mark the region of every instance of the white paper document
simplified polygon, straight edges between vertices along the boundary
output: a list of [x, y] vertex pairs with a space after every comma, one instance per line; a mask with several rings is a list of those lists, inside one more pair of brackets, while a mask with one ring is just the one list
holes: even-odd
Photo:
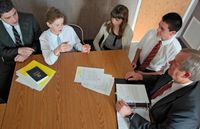
[[129, 129], [130, 127], [130, 123], [128, 118], [123, 118], [117, 111], [117, 119], [118, 129]]
[[80, 67], [77, 67], [76, 73], [74, 81], [80, 83], [81, 83], [82, 86], [91, 90], [102, 94], [107, 95], [109, 96], [111, 92], [114, 82], [114, 77], [113, 79], [112, 75], [106, 74], [104, 74], [104, 69], [94, 68], [84, 67], [78, 66]]
[[[120, 115], [121, 114], [117, 112], [117, 119], [118, 129], [130, 129], [130, 123], [129, 119], [125, 117], [125, 118]], [[145, 108], [136, 108], [135, 110], [134, 108], [134, 113], [137, 113], [138, 114], [147, 120], [150, 121], [149, 115], [149, 111]]]
[[112, 75], [105, 74], [105, 75], [101, 77], [101, 79], [95, 81], [91, 80], [93, 81], [84, 81], [80, 84], [83, 86], [84, 86], [84, 87], [99, 93], [104, 94], [109, 96], [111, 92], [114, 82], [114, 77], [113, 79]]
[[99, 80], [104, 73], [104, 69], [94, 68], [84, 67], [78, 66], [76, 71], [75, 80], [73, 81], [80, 83], [83, 81], [91, 80], [96, 81], [94, 80]]
[[[146, 91], [145, 86], [141, 84], [116, 84], [117, 101], [123, 99], [125, 102], [130, 103], [149, 103], [148, 97]], [[129, 129], [130, 127], [130, 122], [127, 118], [123, 118], [117, 111], [117, 117], [118, 129]], [[147, 120], [150, 121], [149, 114], [149, 112], [147, 108], [138, 108], [136, 107], [133, 112], [138, 114]]]
[[28, 77], [23, 76], [19, 75], [16, 75], [19, 77], [15, 80], [18, 82], [24, 85], [25, 86], [27, 86], [33, 89], [34, 89], [35, 83], [34, 84], [32, 80], [30, 81]]
[[141, 84], [116, 84], [116, 90], [118, 99], [120, 98], [127, 102], [138, 103], [149, 103], [148, 97], [146, 91], [145, 86]]
[[18, 76], [16, 80], [18, 82], [24, 85], [25, 86], [30, 87], [28, 88], [34, 89], [38, 91], [44, 90], [42, 89], [45, 87], [52, 77], [45, 78], [48, 79], [44, 85], [42, 86], [40, 86], [32, 80], [29, 76], [24, 76], [22, 73], [21, 75], [19, 71], [20, 70], [16, 71], [16, 75]]

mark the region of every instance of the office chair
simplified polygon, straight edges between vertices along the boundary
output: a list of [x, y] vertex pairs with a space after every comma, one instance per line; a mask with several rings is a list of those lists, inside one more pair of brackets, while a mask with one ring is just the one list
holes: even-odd
[[80, 26], [73, 24], [69, 24], [69, 26], [71, 26], [74, 30], [79, 38], [81, 42], [81, 44], [84, 44], [83, 31], [83, 30]]

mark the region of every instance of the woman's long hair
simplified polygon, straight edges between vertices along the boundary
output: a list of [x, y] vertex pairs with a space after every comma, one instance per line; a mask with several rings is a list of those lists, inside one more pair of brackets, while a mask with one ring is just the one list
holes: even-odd
[[[111, 12], [111, 18], [115, 18], [122, 19], [122, 22], [120, 26], [118, 36], [121, 37], [122, 37], [125, 29], [127, 25], [128, 19], [128, 14], [129, 12], [127, 7], [123, 5], [117, 5]], [[107, 31], [110, 33], [111, 31], [114, 35], [113, 29], [114, 25], [112, 24], [112, 20], [111, 22], [107, 22], [106, 27], [107, 27]]]

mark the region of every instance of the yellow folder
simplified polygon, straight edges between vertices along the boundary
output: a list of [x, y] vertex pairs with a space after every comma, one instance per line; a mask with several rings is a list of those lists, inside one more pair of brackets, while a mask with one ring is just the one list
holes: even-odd
[[24, 76], [29, 76], [27, 73], [27, 71], [35, 67], [36, 66], [38, 67], [48, 75], [48, 77], [46, 78], [37, 85], [40, 87], [40, 88], [46, 85], [49, 81], [54, 75], [56, 72], [56, 71], [46, 66], [41, 63], [38, 62], [34, 60], [32, 61], [28, 64], [19, 70], [18, 73]]

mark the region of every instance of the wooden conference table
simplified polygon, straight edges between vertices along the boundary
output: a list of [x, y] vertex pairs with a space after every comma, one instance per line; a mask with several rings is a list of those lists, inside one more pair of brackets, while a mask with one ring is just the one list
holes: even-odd
[[[103, 68], [107, 74], [112, 74], [112, 76], [120, 78], [124, 77], [125, 73], [131, 70], [131, 65], [126, 53], [121, 50], [116, 50], [114, 51], [110, 51], [92, 52], [88, 54], [78, 53], [66, 53], [61, 55], [56, 63], [50, 67], [56, 71], [56, 73], [52, 79], [43, 90], [39, 92], [25, 86], [15, 81], [17, 76], [14, 73], [12, 84], [8, 101], [2, 125], [2, 129], [117, 129], [116, 117], [115, 104], [115, 100], [114, 87], [110, 96], [106, 96], [87, 89], [83, 87], [79, 84], [74, 82], [74, 79], [77, 66], [83, 66], [99, 68]], [[33, 60], [36, 60], [44, 64], [45, 64], [42, 55], [35, 55], [23, 63], [16, 63], [15, 71], [21, 68]]]

